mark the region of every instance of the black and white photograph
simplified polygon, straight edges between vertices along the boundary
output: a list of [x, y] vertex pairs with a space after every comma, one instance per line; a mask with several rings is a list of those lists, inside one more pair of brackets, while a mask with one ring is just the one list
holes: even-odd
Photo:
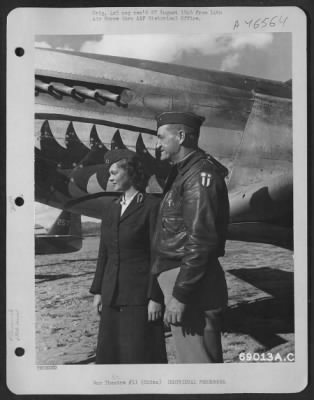
[[[105, 7], [80, 9], [15, 9], [8, 18], [8, 74], [16, 77], [8, 84], [8, 176], [16, 176], [8, 190], [8, 208], [7, 337], [8, 387], [17, 394], [232, 393], [288, 393], [301, 391], [307, 384], [307, 233], [306, 23], [305, 15], [297, 7], [226, 8], [210, 7]], [[17, 132], [19, 144], [9, 138], [11, 131]]]

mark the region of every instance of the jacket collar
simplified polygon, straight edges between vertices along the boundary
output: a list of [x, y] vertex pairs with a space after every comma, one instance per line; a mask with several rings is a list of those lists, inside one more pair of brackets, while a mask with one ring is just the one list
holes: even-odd
[[204, 158], [204, 154], [205, 154], [201, 149], [197, 149], [186, 156], [183, 160], [176, 164], [178, 171], [181, 174], [179, 175], [183, 175], [188, 171], [189, 171], [192, 166], [193, 165], [201, 159]]
[[[142, 193], [140, 192], [139, 191], [125, 210], [121, 217], [119, 215], [120, 222], [124, 220], [138, 209], [142, 207], [143, 208], [145, 195]], [[122, 196], [120, 196], [116, 201], [117, 206], [119, 206], [119, 212], [121, 211], [121, 207], [120, 202], [122, 198]]]

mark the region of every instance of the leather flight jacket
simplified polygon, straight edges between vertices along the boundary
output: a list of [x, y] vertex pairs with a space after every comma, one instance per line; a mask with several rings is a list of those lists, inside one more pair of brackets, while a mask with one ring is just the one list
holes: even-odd
[[[153, 243], [153, 263], [152, 272], [157, 275], [164, 271], [179, 267], [180, 269], [173, 291], [173, 296], [183, 303], [188, 303], [194, 298], [208, 308], [219, 307], [225, 305], [227, 300], [226, 285], [223, 271], [217, 258], [224, 255], [227, 227], [229, 220], [229, 203], [227, 190], [224, 178], [226, 175], [227, 169], [209, 155], [200, 150], [196, 150], [175, 166], [177, 173], [172, 182], [166, 182], [164, 197], [161, 203]], [[208, 290], [212, 293], [207, 294]]]

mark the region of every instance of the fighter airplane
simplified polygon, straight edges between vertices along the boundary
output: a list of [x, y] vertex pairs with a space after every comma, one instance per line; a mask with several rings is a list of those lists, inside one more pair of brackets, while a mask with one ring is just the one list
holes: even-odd
[[293, 249], [293, 186], [292, 161], [292, 82], [278, 82], [231, 73], [198, 69], [184, 66], [119, 57], [37, 48], [36, 53], [35, 78], [35, 195], [36, 201], [65, 210], [99, 219], [108, 199], [113, 195], [108, 184], [108, 169], [103, 165], [104, 154], [114, 149], [127, 147], [136, 151], [143, 162], [149, 179], [147, 192], [160, 193], [169, 169], [168, 163], [159, 160], [155, 153], [156, 133], [155, 116], [164, 111], [191, 111], [205, 117], [200, 136], [200, 147], [213, 156], [215, 160], [228, 168], [227, 180], [231, 211], [228, 239], [274, 244], [289, 249]]

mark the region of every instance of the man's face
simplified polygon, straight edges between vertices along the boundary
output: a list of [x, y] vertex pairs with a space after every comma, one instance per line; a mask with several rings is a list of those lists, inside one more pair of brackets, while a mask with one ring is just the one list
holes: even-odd
[[178, 131], [179, 130], [171, 129], [171, 125], [163, 125], [158, 128], [157, 135], [158, 140], [156, 146], [157, 149], [160, 154], [160, 159], [163, 160], [175, 161], [176, 157], [180, 150], [180, 135]]

